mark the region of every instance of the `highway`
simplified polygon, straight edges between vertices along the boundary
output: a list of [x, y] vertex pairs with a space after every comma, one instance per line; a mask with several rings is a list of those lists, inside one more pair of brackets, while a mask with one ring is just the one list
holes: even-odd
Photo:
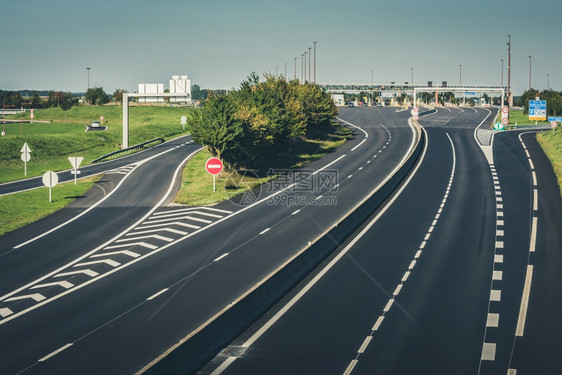
[[[178, 169], [200, 147], [182, 139], [168, 144], [169, 151], [138, 162], [100, 203], [91, 210], [81, 207], [62, 211], [54, 218], [36, 223], [0, 238], [0, 351], [0, 373], [57, 373], [64, 374], [133, 373], [144, 368], [159, 372], [182, 371], [177, 368], [166, 368], [168, 362], [157, 360], [181, 340], [190, 342], [222, 316], [248, 306], [243, 304], [243, 297], [267, 277], [276, 274], [279, 267], [306, 249], [372, 193], [407, 159], [417, 141], [416, 132], [408, 123], [409, 112], [397, 112], [393, 109], [344, 108], [339, 115], [354, 131], [354, 138], [336, 151], [308, 166], [283, 184], [277, 180], [236, 201], [228, 201], [212, 207], [168, 207]], [[230, 322], [217, 334], [206, 334], [207, 347], [217, 351], [246, 327], [243, 319]], [[281, 292], [275, 289], [248, 312], [248, 322], [265, 311]], [[207, 352], [187, 362], [195, 369], [209, 359]], [[77, 214], [81, 216], [51, 232], [54, 222], [58, 225]]]
[[312, 273], [251, 327], [201, 370], [199, 374], [487, 374], [560, 374], [562, 370], [559, 354], [562, 349], [560, 267], [562, 263], [561, 207], [558, 189], [548, 162], [529, 133], [519, 138], [520, 132], [496, 133], [492, 146], [478, 147], [475, 129], [491, 120], [490, 110], [478, 108], [442, 109], [419, 120], [427, 136], [427, 147], [411, 177], [388, 203], [376, 213]]

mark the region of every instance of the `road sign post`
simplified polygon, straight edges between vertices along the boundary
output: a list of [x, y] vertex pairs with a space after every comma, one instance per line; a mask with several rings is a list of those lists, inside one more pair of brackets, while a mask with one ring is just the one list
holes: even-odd
[[21, 153], [21, 158], [23, 162], [24, 160], [24, 176], [27, 176], [27, 163], [31, 158], [31, 150], [26, 142], [25, 142], [23, 146], [20, 151]]
[[181, 116], [180, 123], [183, 127], [183, 131], [185, 131], [185, 126], [187, 123], [187, 117], [185, 116]]
[[555, 129], [556, 128], [558, 124], [557, 121], [551, 121], [551, 126], [554, 131]]
[[80, 174], [80, 171], [78, 171], [78, 168], [82, 161], [83, 161], [83, 157], [68, 157], [68, 161], [69, 160], [71, 164], [73, 169], [70, 173], [74, 174], [74, 183], [76, 186], [77, 182], [77, 174]]
[[34, 109], [30, 109], [30, 122], [33, 123], [34, 115]]
[[547, 116], [546, 115], [546, 108], [547, 104], [546, 100], [530, 100], [529, 103], [529, 120], [540, 121], [545, 121]]
[[52, 187], [54, 187], [58, 182], [58, 176], [55, 172], [49, 171], [43, 175], [42, 180], [43, 184], [49, 188], [49, 202], [52, 202]]
[[221, 160], [215, 157], [212, 157], [207, 160], [205, 164], [205, 168], [207, 172], [213, 176], [213, 192], [216, 192], [215, 176], [221, 173], [223, 169], [223, 164]]

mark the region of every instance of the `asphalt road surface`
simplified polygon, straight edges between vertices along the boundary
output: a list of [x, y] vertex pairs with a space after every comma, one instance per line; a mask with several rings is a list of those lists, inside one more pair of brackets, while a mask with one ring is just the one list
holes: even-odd
[[0, 237], [0, 373], [119, 374], [136, 372], [230, 306], [255, 285], [336, 223], [382, 183], [408, 155], [415, 142], [415, 133], [407, 120], [410, 114], [392, 109], [361, 108], [345, 109], [339, 115], [355, 130], [354, 138], [336, 151], [284, 180], [277, 180], [238, 199], [210, 207], [184, 207], [168, 206], [179, 167], [200, 147], [185, 140], [167, 144], [167, 153], [154, 153], [152, 158], [141, 159], [118, 180], [111, 182], [113, 189], [93, 209], [86, 205], [61, 211], [52, 217]]
[[328, 259], [273, 308], [198, 373], [203, 374], [432, 374], [562, 374], [561, 274], [562, 214], [559, 192], [549, 163], [530, 134], [519, 137], [520, 131], [495, 134], [493, 147], [479, 147], [474, 129], [492, 119], [488, 109], [444, 109], [419, 120], [427, 135], [427, 149], [416, 171], [388, 205], [377, 213]]

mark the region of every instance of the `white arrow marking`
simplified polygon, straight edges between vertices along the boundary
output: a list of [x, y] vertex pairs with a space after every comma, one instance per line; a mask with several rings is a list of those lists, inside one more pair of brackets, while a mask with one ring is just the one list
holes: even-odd
[[127, 250], [123, 250], [125, 251], [118, 251], [100, 254], [95, 254], [91, 256], [91, 258], [95, 258], [99, 257], [116, 255], [119, 254], [123, 254], [131, 257], [136, 258], [140, 256], [140, 254]]
[[133, 243], [130, 243], [118, 245], [110, 246], [109, 246], [104, 249], [113, 249], [117, 248], [130, 247], [138, 245], [138, 246], [142, 246], [149, 249], [154, 250], [158, 248], [158, 246], [153, 245], [143, 242], [137, 242]]
[[27, 142], [25, 142], [20, 151], [20, 153], [30, 153], [31, 151], [31, 150], [28, 145]]
[[37, 293], [38, 294], [34, 294], [19, 296], [10, 298], [5, 300], [6, 302], [19, 300], [28, 299], [30, 298], [36, 301], [37, 302], [39, 302], [46, 299], [47, 298], [42, 295]]
[[157, 235], [147, 235], [143, 236], [140, 236], [132, 238], [126, 238], [115, 241], [118, 243], [120, 242], [133, 241], [150, 238], [153, 238], [167, 242], [171, 242], [174, 240], [173, 239], [168, 237]]
[[58, 274], [53, 277], [61, 277], [79, 274], [83, 273], [91, 277], [95, 277], [95, 276], [99, 275], [99, 273], [95, 271], [87, 269], [85, 270], [80, 270], [67, 272]]
[[9, 315], [13, 314], [13, 311], [8, 308], [0, 308], [0, 315], [3, 318]]
[[42, 284], [39, 284], [32, 287], [30, 289], [44, 288], [47, 287], [56, 286], [60, 286], [66, 289], [69, 289], [73, 287], [75, 285], [67, 281], [62, 281], [60, 282], [54, 282]]
[[102, 259], [104, 260], [99, 260], [95, 261], [87, 262], [76, 264], [72, 267], [77, 267], [95, 264], [104, 263], [114, 267], [116, 267], [120, 265], [120, 263], [112, 260], [110, 259]]

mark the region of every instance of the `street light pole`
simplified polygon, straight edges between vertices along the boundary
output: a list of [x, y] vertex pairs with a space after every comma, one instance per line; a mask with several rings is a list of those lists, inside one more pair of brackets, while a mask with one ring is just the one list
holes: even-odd
[[309, 68], [308, 72], [309, 76], [309, 83], [311, 80], [311, 53], [312, 47], [310, 47], [308, 48], [309, 64]]
[[504, 68], [504, 61], [505, 60], [501, 59], [501, 85], [499, 86], [503, 87], [503, 80], [504, 76], [503, 78]]
[[90, 69], [92, 68], [88, 67], [86, 68], [87, 70], [87, 87], [88, 91], [90, 87], [90, 81], [89, 77]]
[[508, 85], [507, 89], [508, 101], [508, 105], [512, 107], [511, 94], [510, 78], [511, 72], [511, 36], [508, 34], [507, 36], [509, 41], [507, 42], [508, 48], [508, 63], [507, 67], [508, 75]]
[[550, 90], [549, 83], [549, 75], [551, 74], [547, 73], [547, 90]]
[[529, 91], [531, 88], [531, 56], [529, 56]]
[[301, 54], [301, 83], [303, 83], [303, 70], [304, 58], [304, 54]]
[[303, 59], [304, 65], [304, 75], [303, 82], [306, 82], [307, 77], [306, 68], [306, 61], [307, 53], [305, 50], [304, 55], [304, 61]]
[[314, 74], [313, 79], [314, 77], [314, 82], [316, 85], [316, 44], [319, 42], [315, 41], [313, 42], [314, 48]]
[[374, 83], [374, 74], [372, 69], [371, 71], [371, 85], [375, 84]]
[[297, 77], [296, 75], [297, 71], [296, 72], [297, 66], [297, 57], [294, 57], [294, 77], [295, 81]]

